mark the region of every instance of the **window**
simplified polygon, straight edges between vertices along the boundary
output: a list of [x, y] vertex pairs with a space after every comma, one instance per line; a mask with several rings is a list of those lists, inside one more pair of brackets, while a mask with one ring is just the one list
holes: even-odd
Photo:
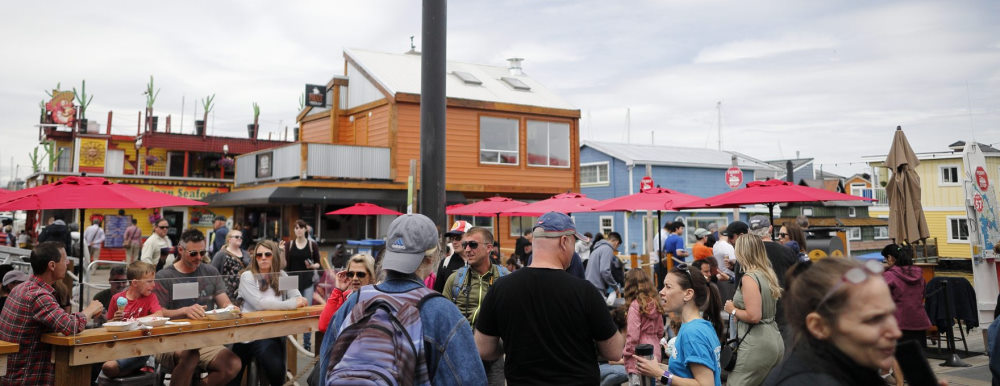
[[802, 210], [802, 215], [807, 216], [812, 216], [813, 214], [813, 208], [811, 207], [803, 207]]
[[939, 172], [940, 176], [939, 185], [956, 185], [959, 183], [958, 170], [959, 170], [958, 166], [952, 165], [945, 165], [939, 167]]
[[488, 164], [502, 164], [517, 165], [519, 162], [519, 150], [518, 146], [519, 142], [518, 136], [519, 124], [517, 119], [506, 118], [486, 117], [480, 117], [480, 162]]
[[455, 221], [463, 220], [468, 222], [476, 227], [481, 227], [489, 229], [493, 234], [494, 224], [494, 217], [463, 216], [455, 216]]
[[596, 163], [582, 164], [580, 168], [580, 175], [581, 185], [593, 185], [602, 184], [606, 185], [609, 184], [609, 162], [602, 162], [600, 163]]
[[861, 240], [862, 239], [862, 235], [861, 228], [859, 227], [851, 227], [849, 228], [848, 229], [848, 240], [855, 241]]
[[878, 240], [883, 239], [888, 239], [889, 237], [888, 227], [884, 226], [878, 226], [880, 227], [875, 227], [875, 235], [874, 239]]
[[606, 236], [614, 231], [613, 226], [613, 216], [600, 216], [600, 232]]
[[947, 217], [948, 239], [948, 243], [968, 243], [969, 241], [968, 219], [965, 217]]
[[454, 71], [452, 72], [466, 84], [475, 85], [482, 85], [482, 81], [481, 81], [470, 73], [462, 71]]
[[861, 196], [864, 194], [864, 190], [867, 189], [867, 185], [864, 183], [851, 183], [850, 186], [850, 194], [853, 195], [857, 196]]
[[516, 90], [523, 91], [530, 91], [530, 86], [529, 86], [519, 79], [511, 77], [501, 77], [501, 80], [506, 83], [511, 87]]
[[60, 147], [59, 150], [56, 166], [56, 171], [63, 172], [72, 172], [72, 148], [68, 147]]
[[509, 235], [512, 237], [517, 237], [522, 236], [526, 232], [530, 231], [537, 220], [537, 217], [513, 216], [509, 217], [510, 221], [510, 230]]
[[851, 217], [856, 217], [857, 213], [857, 212], [856, 208], [852, 207], [848, 207], [848, 216]]
[[527, 125], [527, 156], [528, 164], [532, 166], [546, 166], [569, 167], [570, 145], [569, 123], [562, 123], [528, 120]]

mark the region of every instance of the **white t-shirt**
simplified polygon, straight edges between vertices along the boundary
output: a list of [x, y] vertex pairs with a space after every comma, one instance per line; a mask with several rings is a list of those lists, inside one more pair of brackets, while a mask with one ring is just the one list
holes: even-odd
[[735, 260], [735, 250], [733, 246], [725, 240], [718, 240], [713, 247], [713, 254], [718, 263], [720, 271], [732, 276], [732, 271], [726, 268], [725, 260]]
[[664, 241], [669, 237], [670, 233], [665, 229], [661, 229], [659, 236], [654, 235], [652, 239], [651, 259], [656, 262], [660, 261], [659, 260], [659, 252], [661, 249]]

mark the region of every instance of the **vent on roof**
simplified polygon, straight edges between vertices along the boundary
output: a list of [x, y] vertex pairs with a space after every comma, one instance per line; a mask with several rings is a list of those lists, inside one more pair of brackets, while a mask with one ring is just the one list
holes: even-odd
[[462, 80], [465, 84], [478, 85], [482, 85], [482, 81], [481, 81], [470, 73], [462, 71], [453, 71], [453, 74]]
[[511, 77], [501, 77], [502, 82], [503, 81], [512, 87], [517, 90], [526, 91], [530, 91], [530, 87], [519, 79]]

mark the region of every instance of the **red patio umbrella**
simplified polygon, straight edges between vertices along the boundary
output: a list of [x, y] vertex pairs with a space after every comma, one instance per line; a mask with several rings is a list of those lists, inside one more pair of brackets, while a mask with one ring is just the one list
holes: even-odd
[[[635, 194], [603, 200], [593, 206], [593, 211], [626, 211], [655, 210], [657, 213], [657, 224], [661, 224], [661, 217], [662, 211], [672, 211], [677, 210], [675, 206], [702, 199], [699, 197], [682, 193], [669, 189], [659, 187], [655, 187]], [[657, 230], [657, 236], [659, 237], [661, 233]], [[657, 241], [662, 245], [662, 240]]]
[[[128, 185], [113, 183], [101, 177], [79, 177], [74, 176], [64, 178], [54, 183], [16, 191], [0, 196], [0, 211], [59, 209], [80, 209], [81, 232], [85, 227], [85, 209], [132, 208], [151, 208], [173, 206], [194, 206], [207, 205], [206, 203], [142, 189]], [[82, 288], [85, 278], [81, 275], [80, 305], [84, 306], [84, 292]], [[81, 266], [82, 261], [84, 243], [81, 242]], [[83, 273], [85, 267], [80, 267]]]
[[[513, 208], [520, 207], [527, 205], [525, 202], [515, 200], [505, 197], [495, 196], [470, 204], [454, 208], [451, 207], [445, 212], [450, 215], [460, 215], [482, 217], [495, 217], [497, 226], [499, 223], [499, 217], [502, 211]], [[496, 241], [499, 248], [499, 236]]]
[[365, 216], [365, 239], [368, 239], [368, 226], [369, 216], [376, 215], [402, 215], [403, 213], [376, 205], [369, 203], [358, 203], [354, 205], [325, 213], [328, 215], [361, 215]]
[[556, 195], [548, 199], [517, 207], [507, 209], [500, 212], [500, 215], [509, 216], [539, 216], [551, 211], [559, 212], [568, 214], [570, 213], [590, 211], [592, 206], [598, 202], [598, 200], [587, 198], [584, 194], [571, 192]]
[[798, 185], [785, 181], [773, 179], [765, 181], [754, 181], [747, 183], [745, 188], [731, 191], [715, 196], [682, 204], [674, 207], [680, 209], [718, 208], [735, 207], [744, 205], [765, 204], [769, 209], [770, 219], [773, 224], [773, 207], [779, 203], [803, 202], [840, 201], [872, 201], [873, 199]]

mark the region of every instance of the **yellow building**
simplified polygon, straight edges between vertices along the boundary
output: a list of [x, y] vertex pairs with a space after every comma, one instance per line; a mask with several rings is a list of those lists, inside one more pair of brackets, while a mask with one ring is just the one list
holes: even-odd
[[[966, 173], [963, 163], [963, 149], [966, 142], [960, 141], [949, 146], [951, 151], [916, 153], [921, 164], [915, 168], [920, 178], [921, 190], [921, 201], [930, 233], [929, 245], [936, 245], [937, 256], [944, 259], [970, 259], [972, 255], [969, 240], [969, 226], [966, 208], [966, 195], [964, 184]], [[885, 198], [884, 187], [891, 175], [885, 165], [885, 155], [866, 157], [873, 170], [874, 188], [873, 196], [880, 200], [868, 210], [872, 217], [888, 217], [889, 211], [888, 202]], [[978, 144], [986, 157], [987, 173], [991, 181], [1000, 181], [1000, 150], [983, 144]]]

